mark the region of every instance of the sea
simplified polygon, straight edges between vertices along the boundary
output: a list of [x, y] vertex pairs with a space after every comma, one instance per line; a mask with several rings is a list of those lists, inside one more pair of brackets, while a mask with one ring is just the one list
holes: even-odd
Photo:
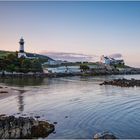
[[111, 75], [109, 76], [77, 77], [79, 76], [73, 77], [49, 78], [40, 78], [35, 79], [31, 78], [16, 79], [0, 79], [0, 86], [5, 86], [12, 89], [18, 92], [14, 94], [10, 94], [4, 98], [0, 98], [0, 114], [3, 114], [19, 116], [40, 116], [39, 120], [44, 120], [55, 124], [55, 131], [48, 136], [48, 138], [53, 139], [92, 139], [95, 134], [101, 132], [111, 132], [117, 137], [121, 139], [135, 139], [140, 138], [140, 87], [120, 87], [108, 85], [104, 85], [100, 86], [99, 84], [106, 80], [116, 79], [121, 78], [125, 78], [129, 79], [134, 78], [140, 80], [140, 75]]

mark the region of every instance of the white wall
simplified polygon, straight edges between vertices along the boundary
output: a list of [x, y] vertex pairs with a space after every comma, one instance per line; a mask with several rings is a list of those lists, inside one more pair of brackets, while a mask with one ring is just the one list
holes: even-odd
[[[68, 67], [64, 66], [59, 66], [61, 67], [51, 68], [47, 68], [47, 70], [52, 72], [53, 73], [67, 73], [76, 72], [80, 72], [80, 67], [78, 66], [66, 66]], [[46, 69], [45, 72], [47, 72]]]

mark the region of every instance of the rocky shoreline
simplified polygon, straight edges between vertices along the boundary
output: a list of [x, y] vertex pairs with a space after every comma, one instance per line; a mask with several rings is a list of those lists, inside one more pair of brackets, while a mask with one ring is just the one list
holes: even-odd
[[48, 136], [49, 134], [53, 132], [55, 128], [54, 125], [49, 123], [45, 121], [39, 121], [31, 117], [20, 117], [16, 118], [15, 116], [10, 116], [0, 115], [0, 139], [13, 139], [28, 138], [26, 139], [33, 138], [44, 138]]
[[131, 87], [140, 86], [140, 80], [133, 79], [127, 80], [129, 79], [116, 79], [109, 81], [105, 81], [99, 85], [110, 85], [124, 87]]
[[64, 72], [50, 73], [52, 72], [46, 73], [42, 72], [32, 73], [22, 73], [10, 72], [12, 73], [8, 72], [3, 72], [5, 73], [0, 72], [0, 78], [22, 78], [26, 77], [33, 78], [44, 78], [49, 77], [47, 78], [60, 77], [64, 77], [81, 76], [92, 76], [109, 75], [119, 75], [136, 74], [140, 74], [140, 68], [127, 68], [121, 69], [109, 68], [111, 69], [105, 68], [101, 68], [103, 69], [92, 69], [88, 71], [84, 72], [83, 71], [79, 72]]

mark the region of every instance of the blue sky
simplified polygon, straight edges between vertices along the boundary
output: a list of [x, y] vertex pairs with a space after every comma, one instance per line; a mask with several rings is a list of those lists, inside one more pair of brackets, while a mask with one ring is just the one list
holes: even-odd
[[103, 54], [108, 55], [117, 53], [121, 53], [127, 64], [135, 66], [140, 66], [139, 60], [140, 46], [140, 2], [120, 2], [122, 1], [114, 2], [74, 2], [69, 2], [0, 2], [0, 50], [18, 50], [18, 42], [20, 37], [23, 36], [26, 42], [25, 47], [26, 51], [29, 51], [37, 53], [40, 52], [46, 53], [51, 52], [55, 52], [64, 53], [75, 53], [88, 55], [99, 56]]

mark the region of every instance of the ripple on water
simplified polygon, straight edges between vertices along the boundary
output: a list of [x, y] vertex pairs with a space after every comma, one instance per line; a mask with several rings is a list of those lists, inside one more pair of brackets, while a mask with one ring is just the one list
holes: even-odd
[[6, 113], [16, 113], [20, 105], [24, 105], [22, 113], [30, 114], [31, 112], [33, 116], [38, 115], [42, 116], [43, 120], [48, 120], [51, 122], [58, 122], [56, 125], [56, 133], [49, 135], [49, 138], [93, 138], [93, 135], [98, 132], [107, 130], [112, 132], [120, 138], [140, 138], [140, 104], [140, 97], [139, 88], [124, 88], [108, 86], [99, 86], [99, 82], [113, 77], [104, 77], [80, 78], [73, 77], [75, 78], [60, 78], [45, 80], [39, 85], [35, 86], [31, 86], [31, 82], [29, 87], [23, 87], [29, 90], [23, 94], [21, 99], [19, 95], [9, 97], [0, 101], [0, 111]]

